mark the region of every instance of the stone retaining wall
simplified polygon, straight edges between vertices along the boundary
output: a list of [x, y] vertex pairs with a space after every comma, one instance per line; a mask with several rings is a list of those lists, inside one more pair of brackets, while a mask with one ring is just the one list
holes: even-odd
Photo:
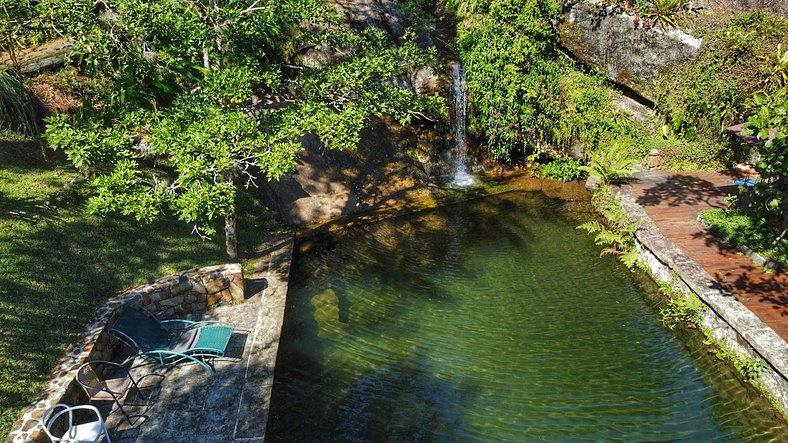
[[79, 339], [68, 348], [65, 355], [54, 369], [52, 377], [37, 400], [26, 410], [6, 439], [5, 443], [47, 441], [38, 423], [45, 410], [54, 404], [63, 403], [74, 405], [87, 403], [87, 398], [82, 389], [74, 381], [77, 369], [85, 362], [95, 360], [116, 360], [123, 350], [123, 346], [109, 335], [106, 326], [112, 324], [127, 304], [137, 305], [159, 319], [180, 318], [199, 319], [212, 308], [226, 304], [244, 302], [244, 281], [240, 264], [227, 264], [186, 271], [162, 278], [152, 283], [125, 291], [110, 299], [99, 309], [96, 316], [80, 335]]
[[721, 288], [717, 281], [664, 236], [647, 214], [636, 202], [631, 190], [627, 185], [620, 189], [621, 205], [628, 216], [638, 223], [636, 233], [637, 245], [641, 258], [648, 266], [652, 274], [657, 280], [673, 284], [674, 288], [686, 294], [695, 293], [707, 306], [703, 319], [703, 326], [714, 335], [716, 339], [738, 353], [751, 358], [765, 361], [769, 368], [762, 373], [759, 379], [769, 393], [784, 410], [788, 410], [788, 343], [747, 308], [739, 302], [728, 292]]

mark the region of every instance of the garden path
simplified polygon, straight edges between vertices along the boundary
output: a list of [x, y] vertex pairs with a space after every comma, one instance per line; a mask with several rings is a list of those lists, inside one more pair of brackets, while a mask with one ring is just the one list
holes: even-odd
[[788, 342], [788, 276], [784, 270], [767, 271], [737, 250], [723, 243], [711, 234], [698, 220], [698, 213], [704, 209], [726, 207], [725, 196], [738, 194], [738, 187], [730, 182], [736, 178], [735, 173], [723, 172], [685, 172], [651, 171], [638, 174], [631, 185], [634, 196], [638, 204], [643, 207], [665, 237], [681, 249], [710, 275], [718, 281], [721, 287], [732, 295], [784, 339]]

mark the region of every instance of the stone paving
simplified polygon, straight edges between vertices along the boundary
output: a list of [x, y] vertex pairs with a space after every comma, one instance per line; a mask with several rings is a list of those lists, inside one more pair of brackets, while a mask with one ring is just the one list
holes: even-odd
[[209, 313], [207, 319], [233, 324], [235, 332], [228, 347], [228, 358], [216, 360], [214, 375], [197, 364], [185, 364], [167, 370], [144, 364], [138, 358], [131, 373], [141, 386], [144, 400], [133, 391], [124, 402], [124, 409], [132, 416], [133, 424], [129, 424], [115, 405], [103, 405], [107, 409], [112, 408], [107, 421], [111, 431], [112, 441], [121, 443], [178, 442], [224, 443], [233, 442], [264, 442], [275, 364], [284, 312], [293, 242], [292, 235], [283, 235], [272, 239], [263, 247], [252, 276], [246, 280], [246, 301], [240, 304], [221, 307]]

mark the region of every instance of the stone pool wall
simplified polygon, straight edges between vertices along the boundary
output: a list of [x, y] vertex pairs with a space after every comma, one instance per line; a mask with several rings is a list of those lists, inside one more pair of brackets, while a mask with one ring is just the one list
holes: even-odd
[[127, 290], [108, 300], [98, 311], [95, 317], [83, 331], [76, 342], [68, 348], [65, 355], [53, 370], [53, 375], [38, 398], [24, 413], [6, 439], [6, 443], [34, 442], [47, 440], [39, 425], [39, 420], [46, 409], [57, 403], [76, 404], [87, 404], [87, 398], [80, 386], [74, 380], [77, 369], [85, 362], [99, 359], [111, 360], [123, 351], [123, 346], [109, 335], [106, 326], [112, 324], [128, 303], [139, 306], [159, 319], [178, 318], [201, 318], [207, 311], [225, 304], [240, 303], [244, 301], [244, 281], [240, 264], [227, 264], [190, 270], [164, 277], [152, 283]]
[[703, 326], [714, 335], [716, 339], [737, 353], [751, 358], [765, 361], [769, 367], [761, 375], [759, 380], [768, 392], [784, 410], [788, 410], [788, 344], [774, 331], [724, 289], [704, 270], [664, 236], [643, 209], [636, 202], [631, 190], [627, 185], [620, 189], [621, 205], [629, 217], [637, 222], [636, 238], [640, 257], [647, 265], [653, 276], [659, 281], [671, 283], [675, 289], [688, 295], [694, 292], [707, 306], [703, 318]]

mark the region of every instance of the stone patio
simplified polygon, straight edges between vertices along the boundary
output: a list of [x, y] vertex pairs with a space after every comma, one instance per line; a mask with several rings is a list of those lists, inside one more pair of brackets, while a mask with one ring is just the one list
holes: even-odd
[[235, 331], [228, 348], [228, 358], [216, 360], [214, 375], [197, 364], [185, 364], [174, 368], [162, 369], [137, 359], [132, 370], [132, 375], [140, 384], [145, 400], [139, 397], [136, 392], [130, 393], [124, 404], [126, 412], [132, 416], [133, 426], [129, 424], [115, 405], [103, 405], [109, 413], [107, 421], [113, 442], [127, 443], [160, 442], [260, 442], [264, 441], [277, 352], [284, 312], [293, 242], [291, 234], [275, 237], [262, 248], [252, 276], [246, 280], [246, 302], [239, 304], [217, 308], [204, 318], [233, 324]]

